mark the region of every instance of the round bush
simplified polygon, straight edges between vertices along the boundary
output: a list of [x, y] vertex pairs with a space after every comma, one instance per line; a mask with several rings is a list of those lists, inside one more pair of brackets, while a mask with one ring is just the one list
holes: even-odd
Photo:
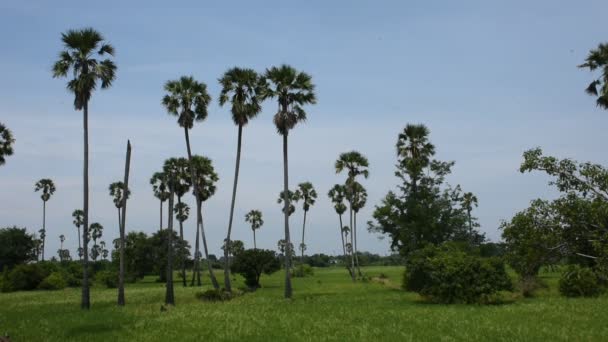
[[293, 269], [293, 271], [292, 275], [295, 277], [305, 277], [314, 275], [314, 269], [308, 264], [300, 264]]
[[32, 290], [36, 289], [39, 285], [49, 274], [48, 272], [37, 264], [23, 264], [17, 266], [10, 272], [6, 281], [3, 281], [3, 291], [7, 292], [9, 291]]
[[103, 271], [98, 271], [95, 275], [95, 281], [99, 284], [105, 285], [108, 288], [117, 288], [118, 284], [118, 274], [115, 272], [107, 270], [101, 270]]
[[570, 265], [559, 280], [559, 290], [561, 294], [567, 297], [593, 297], [597, 296], [602, 292], [602, 288], [598, 281], [598, 278], [591, 268], [581, 267], [577, 265]]
[[67, 283], [63, 276], [60, 272], [53, 272], [48, 276], [40, 283], [38, 287], [39, 289], [48, 290], [57, 290], [64, 289], [67, 285]]

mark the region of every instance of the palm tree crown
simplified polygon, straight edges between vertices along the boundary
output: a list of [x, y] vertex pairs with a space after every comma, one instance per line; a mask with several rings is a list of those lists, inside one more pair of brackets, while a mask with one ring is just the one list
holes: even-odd
[[207, 116], [207, 105], [211, 102], [211, 98], [207, 91], [206, 83], [198, 82], [191, 76], [182, 76], [180, 79], [166, 82], [164, 88], [167, 93], [162, 99], [162, 103], [170, 114], [178, 117], [178, 124], [182, 127], [189, 129], [193, 128], [194, 121], [203, 121]]
[[78, 209], [77, 209], [73, 211], [72, 216], [74, 218], [73, 223], [75, 226], [79, 228], [83, 223], [83, 219], [84, 213], [82, 210]]
[[476, 196], [472, 193], [468, 192], [463, 195], [462, 200], [462, 204], [463, 208], [469, 212], [472, 211], [473, 207], [477, 207], [478, 205], [478, 200]]
[[[121, 180], [117, 182], [111, 183], [109, 187], [110, 196], [114, 197], [113, 198], [113, 201], [116, 207], [117, 208], [121, 208], [123, 200], [124, 184]], [[126, 197], [129, 198], [130, 194], [131, 194], [130, 189], [127, 189], [127, 193]]]
[[339, 184], [335, 184], [332, 188], [328, 193], [328, 196], [334, 205], [334, 208], [337, 214], [340, 215], [344, 214], [347, 208], [343, 201], [346, 196], [346, 186]]
[[190, 209], [188, 205], [187, 204], [182, 202], [183, 203], [177, 203], [174, 208], [174, 212], [176, 215], [176, 217], [179, 222], [183, 222], [187, 220], [189, 216]]
[[396, 145], [398, 157], [402, 158], [405, 160], [419, 160], [424, 167], [430, 162], [430, 156], [434, 155], [435, 151], [434, 145], [429, 142], [428, 137], [430, 133], [429, 129], [424, 125], [407, 124], [402, 133], [399, 134], [398, 141]]
[[219, 99], [220, 107], [229, 102], [232, 104], [231, 111], [233, 121], [236, 125], [243, 126], [247, 124], [249, 120], [253, 118], [259, 114], [261, 110], [261, 102], [264, 90], [264, 83], [253, 69], [246, 69], [235, 67], [225, 72], [222, 78], [218, 80], [222, 88]]
[[0, 122], [0, 166], [5, 164], [5, 157], [13, 155], [13, 149], [14, 139], [10, 130], [4, 125]]
[[581, 68], [587, 68], [591, 71], [595, 71], [597, 69], [601, 69], [601, 77], [591, 82], [586, 89], [587, 93], [593, 96], [597, 96], [596, 104], [600, 107], [608, 110], [608, 43], [600, 43], [597, 48], [590, 51], [584, 63], [578, 66]]
[[245, 217], [245, 221], [251, 225], [252, 229], [252, 230], [256, 230], [260, 228], [264, 223], [263, 218], [262, 220], [262, 215], [261, 211], [257, 210], [252, 210], [246, 214]]
[[114, 48], [109, 44], [105, 42], [103, 36], [92, 28], [87, 28], [79, 30], [70, 30], [62, 34], [62, 39], [65, 49], [59, 53], [59, 60], [54, 63], [53, 70], [53, 78], [66, 77], [71, 69], [74, 78], [68, 82], [67, 87], [75, 96], [74, 103], [76, 110], [81, 110], [89, 100], [93, 91], [97, 88], [97, 83], [101, 81], [101, 89], [109, 88], [116, 77], [116, 66], [111, 59], [98, 60], [94, 58], [96, 53], [99, 57], [106, 55], [114, 56]]
[[316, 96], [314, 92], [315, 87], [312, 81], [311, 76], [303, 72], [299, 72], [291, 66], [285, 65], [278, 67], [273, 67], [267, 69], [264, 77], [271, 83], [265, 86], [264, 98], [277, 98], [279, 106], [278, 110], [274, 117], [274, 123], [279, 133], [285, 135], [298, 123], [306, 120], [307, 115], [302, 106], [308, 104], [316, 104]]
[[55, 186], [52, 180], [50, 179], [40, 179], [35, 185], [35, 190], [36, 192], [42, 190], [41, 199], [45, 202], [49, 200], [56, 190]]
[[303, 200], [303, 207], [304, 211], [308, 211], [313, 204], [314, 206], [317, 196], [317, 194], [311, 182], [305, 182], [299, 184], [297, 189], [294, 194], [295, 201]]
[[202, 202], [206, 201], [215, 194], [216, 187], [215, 183], [220, 179], [214, 169], [212, 162], [209, 158], [203, 156], [197, 155], [192, 155], [192, 166], [194, 167], [196, 176], [195, 182], [198, 192], [198, 199]]
[[366, 179], [369, 175], [369, 163], [367, 158], [357, 151], [351, 151], [349, 152], [341, 153], [338, 159], [335, 163], [335, 167], [336, 173], [340, 173], [345, 170], [349, 171], [348, 172], [348, 178], [352, 180], [359, 175], [363, 175]]
[[150, 178], [150, 183], [153, 187], [154, 196], [163, 202], [169, 199], [170, 193], [168, 192], [166, 175], [162, 172], [157, 172], [153, 174], [151, 180]]
[[[288, 214], [290, 215], [294, 213], [296, 208], [295, 207], [294, 203], [298, 201], [295, 197], [295, 193], [293, 191], [289, 190], [287, 192], [289, 201], [289, 205]], [[278, 199], [276, 203], [281, 204], [283, 203], [284, 191], [280, 191]], [[286, 208], [282, 207], [282, 211], [284, 212]]]

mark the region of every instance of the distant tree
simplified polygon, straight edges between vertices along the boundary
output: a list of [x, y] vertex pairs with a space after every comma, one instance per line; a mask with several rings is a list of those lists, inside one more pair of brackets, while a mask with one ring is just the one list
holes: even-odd
[[[296, 209], [294, 204], [298, 201], [297, 200], [293, 191], [289, 190], [287, 192], [288, 198], [290, 203], [288, 207], [287, 207], [283, 206], [282, 210], [285, 214], [285, 210], [288, 208], [288, 215], [290, 216], [294, 213]], [[284, 192], [280, 191], [277, 202], [279, 204], [283, 204], [284, 202]]]
[[93, 260], [93, 261], [97, 261], [97, 257], [101, 254], [101, 250], [98, 244], [97, 245], [97, 240], [101, 238], [103, 233], [103, 226], [96, 222], [92, 223], [90, 227], [91, 237], [93, 240], [94, 244], [91, 250], [91, 256]]
[[173, 227], [173, 214], [174, 206], [175, 188], [177, 184], [178, 175], [180, 171], [176, 164], [170, 160], [166, 160], [163, 167], [163, 171], [166, 175], [170, 194], [169, 199], [169, 208], [167, 236], [167, 240], [166, 244], [167, 250], [166, 284], [165, 303], [167, 305], [175, 305], [173, 282], [173, 270], [174, 248], [173, 238], [174, 234]]
[[[226, 239], [225, 241], [224, 239], [224, 243], [221, 248], [224, 251], [228, 251], [228, 259], [229, 257], [228, 263], [231, 264], [232, 260], [232, 258], [236, 256], [245, 250], [243, 241], [237, 240], [231, 240], [228, 244]], [[225, 247], [228, 245], [228, 248]]]
[[56, 190], [54, 183], [51, 179], [40, 179], [35, 185], [35, 192], [42, 191], [41, 198], [43, 202], [43, 223], [42, 230], [44, 233], [42, 237], [42, 261], [44, 261], [45, 240], [46, 232], [46, 202], [49, 200]]
[[596, 102], [598, 106], [604, 109], [608, 109], [608, 43], [600, 43], [597, 48], [590, 51], [584, 63], [578, 66], [581, 68], [586, 68], [593, 72], [598, 69], [600, 70], [600, 78], [593, 80], [585, 90], [589, 95], [596, 96], [597, 98]]
[[[132, 251], [137, 257], [137, 261], [132, 261], [137, 265], [133, 266], [136, 274], [140, 274], [139, 268], [142, 267], [142, 273], [152, 267], [155, 274], [160, 274], [161, 270], [165, 270], [159, 280], [166, 283], [170, 273], [166, 272], [168, 268], [175, 269], [179, 268], [190, 253], [190, 246], [187, 241], [183, 241], [178, 238], [178, 233], [174, 231], [170, 232], [168, 228], [162, 231], [158, 231], [152, 234], [148, 239], [148, 245], [143, 242]], [[152, 258], [146, 261], [140, 258], [146, 257], [148, 252], [147, 248], [151, 248], [152, 254]], [[169, 260], [168, 253], [170, 249], [172, 251], [171, 266], [169, 267]], [[125, 253], [129, 256], [129, 247], [127, 247]], [[171, 248], [168, 247], [171, 242]], [[130, 258], [127, 257], [127, 263]]]
[[295, 201], [303, 201], [303, 210], [304, 212], [302, 234], [302, 241], [300, 245], [302, 262], [304, 257], [305, 241], [304, 239], [305, 235], [306, 219], [307, 213], [312, 205], [314, 205], [317, 197], [317, 194], [311, 182], [304, 182], [299, 184], [298, 183], [298, 188], [294, 194]]
[[68, 90], [74, 94], [74, 109], [83, 111], [84, 140], [83, 207], [84, 214], [83, 221], [83, 242], [84, 258], [81, 307], [89, 310], [90, 304], [88, 273], [88, 242], [87, 238], [89, 226], [88, 222], [89, 212], [88, 197], [89, 199], [88, 164], [89, 157], [88, 148], [88, 104], [93, 92], [96, 88], [99, 81], [102, 89], [109, 88], [116, 77], [116, 66], [111, 59], [98, 60], [94, 58], [94, 53], [100, 56], [109, 55], [114, 56], [114, 50], [113, 46], [105, 42], [103, 36], [92, 28], [87, 28], [79, 30], [69, 30], [61, 35], [65, 49], [59, 53], [59, 60], [53, 65], [53, 78], [72, 76], [74, 78], [67, 83]]
[[78, 253], [79, 259], [82, 259], [82, 255], [81, 251], [82, 251], [81, 239], [80, 228], [83, 224], [84, 211], [77, 209], [73, 211], [72, 215], [73, 219], [73, 223], [76, 227], [78, 232]]
[[151, 180], [150, 178], [150, 183], [153, 187], [154, 196], [160, 201], [160, 219], [159, 230], [163, 230], [163, 203], [169, 199], [170, 194], [168, 190], [166, 176], [163, 172], [157, 172], [153, 174]]
[[[257, 73], [253, 70], [234, 67], [225, 72], [219, 81], [222, 88], [219, 100], [220, 107], [229, 102], [231, 105], [231, 112], [233, 121], [238, 127], [237, 150], [234, 179], [228, 227], [226, 241], [230, 244], [232, 226], [238, 181], [242, 138], [242, 129], [249, 121], [257, 116], [261, 111], [262, 92], [264, 91], [264, 85]], [[224, 281], [226, 290], [230, 292], [231, 288], [228, 262], [224, 263]], [[225, 255], [226, 262], [229, 256]]]
[[0, 123], [0, 166], [5, 165], [5, 157], [13, 155], [13, 145], [15, 141], [11, 132], [4, 124]]
[[[272, 67], [266, 70], [264, 77], [270, 84], [265, 86], [263, 98], [277, 98], [278, 110], [273, 120], [279, 134], [282, 136], [283, 140], [284, 185], [283, 189], [285, 199], [284, 208], [285, 234], [285, 239], [287, 243], [287, 248], [291, 248], [290, 242], [289, 217], [290, 200], [287, 194], [289, 190], [288, 173], [288, 133], [300, 122], [304, 122], [308, 116], [302, 106], [316, 103], [316, 96], [314, 90], [315, 86], [312, 82], [312, 77], [304, 72], [299, 72], [291, 66], [285, 65], [278, 67]], [[287, 253], [285, 260], [285, 298], [292, 298], [291, 273], [291, 253]]]
[[[174, 209], [174, 212], [178, 221], [180, 225], [180, 233], [184, 234], [183, 233], [183, 222], [187, 220], [189, 216], [190, 209], [188, 205], [185, 203], [178, 201], [178, 202]], [[182, 265], [182, 275], [183, 285], [185, 288], [186, 284], [186, 273], [185, 262], [183, 262]]]
[[106, 249], [106, 245], [105, 241], [101, 241], [100, 244], [101, 254], [103, 259], [106, 260], [109, 255], [109, 251]]
[[[347, 208], [344, 201], [346, 194], [346, 188], [344, 185], [336, 184], [332, 188], [328, 193], [328, 196], [332, 202], [335, 210], [338, 215], [339, 219], [339, 229], [340, 233], [344, 259], [346, 263], [347, 257], [345, 241], [345, 232], [347, 235], [348, 227], [343, 226], [342, 215], [346, 212]], [[352, 277], [352, 272], [351, 268], [347, 263], [347, 268]], [[343, 228], [347, 228], [346, 230]]]
[[254, 245], [254, 249], [257, 249], [256, 238], [256, 230], [260, 229], [264, 222], [263, 220], [261, 211], [257, 210], [250, 210], [245, 216], [245, 221], [250, 224], [252, 229], [253, 235]]
[[478, 205], [478, 200], [476, 196], [472, 193], [470, 192], [466, 192], [462, 197], [461, 202], [462, 207], [466, 210], [469, 229], [469, 236], [473, 236], [474, 219], [471, 214], [473, 209], [473, 207], [477, 207]]
[[25, 228], [19, 228], [15, 226], [11, 227], [0, 228], [0, 269], [11, 269], [17, 265], [24, 264], [36, 260], [36, 239], [32, 234], [28, 234]]
[[[110, 196], [113, 198], [113, 202], [118, 212], [118, 224], [120, 228], [121, 222], [121, 211], [123, 200], [124, 184], [121, 180], [110, 184], [109, 189]], [[130, 189], [127, 189], [127, 199], [131, 193]]]
[[249, 288], [256, 289], [260, 287], [260, 277], [262, 273], [268, 274], [272, 274], [280, 269], [280, 263], [274, 251], [261, 249], [249, 249], [241, 252], [235, 257], [232, 263], [232, 268], [233, 272], [241, 274], [245, 279], [245, 283]]
[[355, 255], [355, 262], [359, 276], [362, 276], [358, 257], [357, 240], [356, 234], [357, 228], [357, 222], [356, 218], [359, 211], [365, 206], [367, 199], [367, 191], [359, 182], [353, 181], [350, 185], [346, 187], [347, 191], [346, 192], [347, 198], [351, 204], [353, 212], [353, 233], [351, 236], [354, 251]]

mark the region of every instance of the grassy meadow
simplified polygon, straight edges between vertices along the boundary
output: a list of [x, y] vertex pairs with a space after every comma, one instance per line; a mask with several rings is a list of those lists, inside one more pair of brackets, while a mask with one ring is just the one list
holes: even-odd
[[[451, 341], [491, 340], [496, 341], [605, 341], [608, 337], [608, 296], [589, 299], [571, 299], [560, 297], [556, 290], [558, 273], [544, 273], [543, 277], [550, 288], [540, 291], [535, 298], [521, 298], [514, 294], [506, 293], [506, 304], [485, 306], [473, 305], [443, 305], [424, 303], [418, 295], [400, 289], [402, 267], [365, 267], [364, 272], [373, 280], [352, 284], [344, 268], [315, 269], [315, 276], [294, 279], [295, 298], [289, 301], [282, 298], [283, 272], [261, 277], [263, 287], [254, 293], [248, 293], [229, 302], [217, 303], [202, 302], [194, 297], [199, 288], [184, 287], [176, 280], [176, 306], [164, 311], [160, 309], [164, 299], [164, 285], [154, 282], [153, 276], [126, 287], [127, 306], [123, 308], [116, 307], [116, 289], [93, 287], [91, 295], [92, 306], [90, 311], [80, 310], [80, 289], [7, 293], [0, 294], [0, 336], [7, 332], [13, 341], [255, 341], [315, 341], [322, 340], [345, 341], [359, 340], [406, 341], [434, 340]], [[376, 277], [382, 273], [389, 277], [383, 281]]]

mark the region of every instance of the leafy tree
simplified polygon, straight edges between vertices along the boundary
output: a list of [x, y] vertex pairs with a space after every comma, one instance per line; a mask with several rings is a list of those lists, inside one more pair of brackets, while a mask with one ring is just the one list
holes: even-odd
[[[289, 198], [287, 194], [289, 189], [288, 174], [288, 134], [298, 123], [306, 120], [307, 114], [303, 108], [304, 105], [317, 103], [311, 76], [303, 72], [299, 72], [291, 66], [285, 65], [278, 67], [272, 67], [266, 70], [264, 78], [270, 83], [265, 86], [264, 94], [264, 98], [277, 98], [278, 110], [273, 120], [278, 132], [283, 137], [283, 156], [284, 166], [283, 170], [284, 176], [283, 178], [285, 198], [284, 209], [285, 233], [285, 239], [287, 242], [287, 248], [290, 248], [289, 214], [290, 202]], [[290, 270], [291, 270], [291, 253], [287, 253], [285, 260], [285, 298], [292, 298], [292, 290]]]
[[0, 166], [5, 165], [5, 157], [13, 155], [13, 145], [15, 140], [11, 132], [4, 124], [0, 123]]
[[36, 250], [35, 237], [27, 232], [25, 228], [14, 227], [0, 228], [0, 269], [12, 269], [14, 266], [36, 260]]
[[280, 269], [280, 263], [274, 251], [261, 249], [247, 249], [236, 255], [231, 265], [233, 272], [241, 274], [245, 279], [245, 283], [249, 288], [256, 289], [260, 287], [260, 277], [262, 273], [268, 274], [272, 274]]
[[[227, 253], [229, 260], [228, 258], [228, 262], [230, 265], [232, 261], [232, 258], [236, 256], [245, 250], [243, 241], [237, 240], [231, 240], [228, 244], [227, 240], [224, 240], [224, 242], [221, 248], [223, 251], [227, 251], [228, 253], [225, 252], [225, 256]], [[228, 245], [228, 248], [225, 247]]]
[[91, 251], [91, 256], [94, 262], [95, 261], [96, 261], [98, 256], [101, 254], [101, 248], [97, 244], [97, 240], [101, 238], [103, 233], [103, 226], [97, 222], [93, 223], [92, 223], [90, 227], [91, 237], [93, 240], [94, 244]]
[[[328, 196], [332, 202], [335, 210], [338, 215], [339, 219], [339, 229], [340, 233], [344, 259], [346, 262], [347, 258], [345, 239], [345, 233], [348, 231], [343, 228], [349, 228], [344, 226], [343, 227], [342, 216], [346, 211], [347, 207], [344, 203], [344, 200], [346, 196], [346, 188], [344, 185], [336, 184], [332, 188], [328, 193]], [[348, 265], [347, 268], [352, 277], [352, 270]]]
[[166, 176], [163, 172], [155, 172], [150, 180], [150, 183], [153, 187], [154, 196], [160, 201], [160, 219], [159, 230], [163, 230], [163, 203], [169, 199], [170, 194], [168, 190]]
[[[152, 274], [161, 265], [166, 265], [166, 260], [161, 260], [160, 255], [166, 257], [166, 244], [163, 246], [158, 237], [148, 237], [144, 232], [128, 232], [125, 237], [125, 271], [126, 279], [133, 282], [137, 279], [141, 279], [148, 274]], [[119, 260], [118, 255], [119, 245], [116, 245], [113, 253], [112, 262], [117, 269]]]
[[[202, 204], [215, 194], [216, 188], [216, 182], [220, 179], [215, 171], [211, 160], [205, 156], [195, 155], [192, 158], [192, 166], [194, 167], [196, 176], [194, 186], [197, 190], [196, 200], [197, 206], [197, 230], [195, 244], [195, 258], [192, 285], [194, 285], [194, 279], [196, 275], [197, 286], [201, 286], [200, 269], [200, 238], [202, 235], [203, 247], [205, 258], [209, 260], [208, 248], [203, 221], [202, 208]], [[211, 282], [216, 290], [220, 288], [217, 280], [213, 271], [212, 264], [208, 260], [207, 266]]]
[[311, 182], [305, 182], [298, 184], [298, 189], [294, 193], [294, 198], [296, 202], [301, 200], [303, 203], [303, 209], [304, 213], [302, 235], [302, 241], [300, 246], [301, 252], [301, 257], [303, 261], [304, 255], [304, 251], [306, 247], [304, 240], [306, 223], [306, 219], [307, 213], [312, 205], [314, 205], [317, 197], [317, 194]]
[[88, 147], [88, 104], [93, 92], [96, 88], [99, 81], [102, 89], [109, 88], [116, 77], [116, 66], [111, 59], [98, 60], [93, 56], [115, 55], [113, 46], [105, 42], [103, 36], [92, 28], [86, 28], [79, 30], [70, 30], [62, 34], [62, 41], [65, 49], [59, 53], [59, 60], [53, 65], [53, 77], [57, 78], [73, 75], [73, 79], [68, 82], [67, 89], [74, 94], [74, 109], [83, 111], [84, 143], [84, 164], [83, 181], [84, 185], [83, 196], [83, 242], [84, 260], [81, 307], [89, 310], [90, 304], [88, 273], [88, 242], [86, 238], [88, 231], [89, 204], [88, 163], [89, 158]]
[[[225, 72], [219, 82], [222, 87], [219, 99], [220, 107], [230, 102], [233, 122], [238, 126], [237, 151], [235, 169], [235, 174], [232, 195], [228, 228], [226, 240], [230, 242], [235, 203], [237, 188], [240, 163], [240, 159], [242, 140], [242, 129], [249, 121], [257, 116], [261, 111], [262, 94], [264, 90], [264, 83], [260, 81], [260, 78], [254, 70], [235, 67]], [[224, 264], [224, 277], [225, 287], [227, 291], [231, 292], [231, 287], [228, 264]], [[225, 259], [228, 260], [228, 256], [224, 255]]]
[[82, 259], [81, 251], [82, 251], [81, 239], [80, 228], [83, 224], [84, 211], [77, 209], [73, 211], [72, 215], [73, 219], [73, 223], [76, 227], [78, 232], [78, 251], [79, 259]]
[[405, 256], [429, 244], [439, 245], [447, 241], [483, 241], [484, 237], [476, 231], [472, 233], [475, 237], [470, 237], [467, 212], [462, 205], [462, 191], [458, 185], [454, 189], [445, 183], [445, 176], [450, 173], [454, 162], [444, 162], [433, 159], [435, 148], [429, 141], [428, 137], [429, 131], [424, 125], [407, 125], [398, 138], [397, 145], [397, 170], [394, 174], [403, 182], [398, 187], [397, 191], [390, 191], [383, 199], [380, 205], [376, 206], [373, 215], [374, 221], [367, 222], [370, 231], [388, 235], [391, 240], [391, 248]]
[[[178, 238], [178, 233], [165, 228], [163, 231], [158, 231], [148, 238], [149, 246], [144, 244], [139, 247], [135, 247], [135, 252], [138, 257], [137, 266], [134, 266], [136, 270], [136, 274], [140, 274], [137, 268], [142, 266], [147, 270], [149, 266], [153, 267], [155, 274], [160, 274], [160, 271], [179, 268], [190, 253], [190, 246], [187, 241], [183, 241]], [[146, 263], [142, 258], [147, 255], [147, 248], [152, 247], [153, 257], [149, 260], [150, 264]], [[159, 280], [166, 283], [169, 279], [169, 272], [164, 272]], [[168, 253], [171, 249], [172, 255], [169, 260]], [[126, 247], [125, 251], [128, 256], [129, 247]], [[171, 248], [168, 247], [170, 242]], [[170, 260], [171, 264], [167, 264]]]
[[35, 185], [35, 192], [42, 191], [41, 198], [43, 202], [43, 223], [42, 230], [45, 234], [42, 234], [42, 261], [44, 261], [45, 238], [46, 234], [46, 202], [49, 200], [56, 190], [54, 183], [51, 179], [40, 179]]
[[608, 43], [600, 43], [597, 48], [590, 51], [584, 63], [578, 66], [581, 68], [587, 68], [592, 72], [598, 69], [600, 70], [600, 78], [593, 80], [585, 90], [589, 95], [596, 96], [597, 98], [596, 102], [598, 106], [604, 109], [608, 109]]
[[[184, 132], [189, 163], [192, 165], [192, 155], [189, 137], [189, 131], [193, 126], [195, 121], [202, 121], [206, 119], [208, 113], [207, 108], [211, 100], [207, 90], [206, 84], [198, 82], [191, 77], [183, 76], [179, 80], [169, 81], [166, 83], [164, 88], [167, 93], [163, 98], [162, 102], [169, 114], [177, 116], [179, 126], [183, 128]], [[195, 184], [197, 178], [195, 173], [197, 169], [190, 167], [191, 184]], [[194, 185], [194, 196], [196, 200], [199, 197], [198, 192], [198, 188]]]
[[253, 235], [254, 245], [254, 249], [257, 249], [256, 239], [256, 235], [255, 234], [256, 230], [260, 229], [261, 227], [264, 223], [262, 216], [262, 212], [258, 210], [250, 210], [245, 216], [245, 221], [250, 224], [252, 229]]

